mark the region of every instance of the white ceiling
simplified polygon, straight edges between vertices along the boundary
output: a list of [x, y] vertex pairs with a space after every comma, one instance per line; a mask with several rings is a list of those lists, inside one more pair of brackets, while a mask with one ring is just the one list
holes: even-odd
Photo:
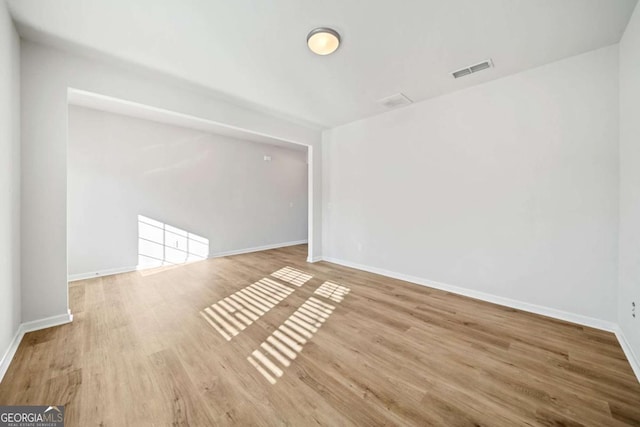
[[[618, 42], [638, 0], [241, 0], [8, 0], [12, 15], [24, 33], [34, 32], [79, 45], [185, 79], [231, 97], [327, 127], [342, 124], [386, 111], [376, 100], [401, 91], [415, 102]], [[335, 54], [327, 57], [314, 56], [306, 47], [306, 34], [316, 26], [330, 26], [341, 32], [343, 44]], [[456, 80], [450, 76], [449, 72], [491, 57], [496, 68]]]

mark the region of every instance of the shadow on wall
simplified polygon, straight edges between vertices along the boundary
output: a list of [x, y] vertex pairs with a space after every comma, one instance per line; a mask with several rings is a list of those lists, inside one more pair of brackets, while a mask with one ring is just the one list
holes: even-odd
[[173, 266], [190, 262], [203, 260], [209, 257], [209, 243], [208, 239], [164, 223], [142, 215], [138, 215], [138, 270], [167, 266]]

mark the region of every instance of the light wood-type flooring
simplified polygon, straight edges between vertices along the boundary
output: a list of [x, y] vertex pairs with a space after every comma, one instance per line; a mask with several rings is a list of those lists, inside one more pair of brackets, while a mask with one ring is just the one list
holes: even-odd
[[640, 425], [640, 386], [613, 334], [323, 262], [307, 264], [305, 245], [216, 259], [170, 268], [117, 275], [70, 283], [70, 305], [75, 320], [70, 324], [26, 334], [0, 388], [0, 404], [65, 404], [67, 426], [226, 425], [331, 425], [445, 425], [449, 426], [586, 425], [599, 426]]

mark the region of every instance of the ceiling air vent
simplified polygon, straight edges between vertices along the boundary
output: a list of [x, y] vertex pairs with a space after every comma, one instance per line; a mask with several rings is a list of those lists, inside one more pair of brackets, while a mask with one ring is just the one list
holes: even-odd
[[490, 59], [461, 69], [460, 69], [451, 73], [454, 78], [458, 78], [474, 73], [487, 69], [492, 67], [492, 62]]
[[378, 104], [379, 103], [387, 108], [396, 108], [402, 106], [411, 104], [413, 101], [403, 94], [402, 93], [398, 93], [382, 99], [378, 100]]

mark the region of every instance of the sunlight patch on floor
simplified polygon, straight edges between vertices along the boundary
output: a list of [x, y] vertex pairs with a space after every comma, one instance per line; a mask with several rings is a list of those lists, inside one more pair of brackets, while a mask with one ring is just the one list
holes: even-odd
[[344, 298], [351, 290], [347, 287], [327, 281], [326, 281], [313, 293], [322, 296], [336, 302], [341, 302]]
[[205, 320], [228, 341], [269, 311], [293, 292], [293, 289], [268, 278], [264, 278], [238, 291], [199, 312]]
[[311, 296], [260, 345], [247, 359], [269, 383], [274, 384], [284, 373], [284, 369], [290, 366], [292, 362], [302, 350], [304, 345], [309, 341], [335, 310], [335, 306], [326, 303], [315, 297]]
[[277, 278], [281, 280], [299, 287], [301, 286], [313, 277], [313, 276], [309, 274], [291, 267], [287, 266], [271, 274], [272, 276]]

